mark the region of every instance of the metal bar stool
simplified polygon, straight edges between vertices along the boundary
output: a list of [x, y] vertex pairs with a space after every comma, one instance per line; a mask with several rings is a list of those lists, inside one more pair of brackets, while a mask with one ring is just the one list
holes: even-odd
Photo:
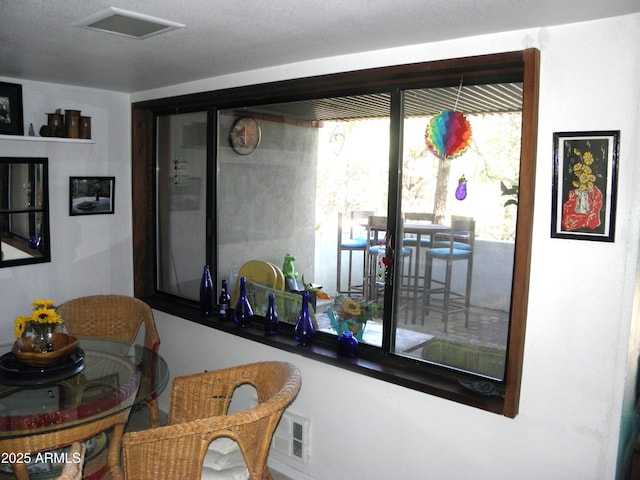
[[[473, 265], [473, 257], [475, 234], [475, 221], [471, 219], [465, 219], [453, 218], [451, 224], [451, 229], [448, 237], [445, 241], [444, 236], [440, 236], [434, 247], [426, 249], [425, 254], [428, 263], [432, 265], [435, 260], [445, 261], [445, 280], [436, 280], [432, 277], [427, 279], [429, 284], [425, 288], [425, 302], [429, 302], [429, 311], [441, 312], [444, 325], [444, 332], [447, 332], [449, 315], [461, 311], [465, 312], [465, 327], [468, 327], [469, 312]], [[452, 291], [451, 285], [452, 281], [452, 267], [455, 261], [466, 261], [466, 278], [464, 294]], [[433, 304], [430, 300], [433, 295], [442, 295], [442, 306]]]
[[[337, 266], [336, 289], [338, 293], [363, 293], [363, 285], [353, 285], [353, 264], [354, 260], [353, 253], [362, 252], [362, 278], [364, 278], [365, 266], [365, 256], [368, 245], [365, 234], [366, 222], [369, 216], [373, 215], [374, 211], [352, 211], [350, 217], [351, 221], [348, 229], [349, 235], [345, 238], [344, 234], [343, 213], [338, 213], [337, 259]], [[348, 252], [349, 256], [347, 283], [347, 290], [341, 289], [342, 270], [342, 255], [344, 251]], [[359, 226], [362, 234], [358, 235]]]

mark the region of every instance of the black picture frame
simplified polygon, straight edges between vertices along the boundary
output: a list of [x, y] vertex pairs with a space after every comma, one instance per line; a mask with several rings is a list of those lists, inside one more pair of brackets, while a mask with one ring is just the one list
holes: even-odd
[[615, 230], [620, 131], [589, 131], [585, 132], [554, 132], [553, 137], [553, 151], [552, 214], [551, 237], [594, 241], [615, 242]]
[[83, 215], [114, 214], [115, 177], [108, 177], [98, 176], [88, 177], [70, 177], [69, 192], [69, 216]]
[[0, 134], [9, 135], [24, 135], [23, 111], [22, 92], [22, 85], [3, 82], [0, 82]]

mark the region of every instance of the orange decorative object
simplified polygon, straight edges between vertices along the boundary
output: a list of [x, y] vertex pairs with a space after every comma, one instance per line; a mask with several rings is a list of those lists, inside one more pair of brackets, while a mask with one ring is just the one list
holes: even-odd
[[50, 366], [62, 361], [74, 352], [78, 347], [78, 343], [77, 338], [63, 333], [53, 333], [52, 342], [54, 347], [53, 351], [40, 353], [32, 351], [31, 340], [29, 336], [16, 340], [12, 349], [13, 354], [17, 360], [26, 365], [34, 367], [45, 367]]

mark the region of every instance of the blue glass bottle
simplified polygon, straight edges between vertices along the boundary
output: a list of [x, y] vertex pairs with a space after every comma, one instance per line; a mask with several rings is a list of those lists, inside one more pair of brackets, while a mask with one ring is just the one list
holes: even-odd
[[200, 315], [206, 317], [210, 317], [214, 315], [214, 287], [209, 265], [205, 265], [202, 276], [200, 287]]
[[246, 277], [240, 277], [240, 291], [237, 303], [234, 309], [233, 320], [239, 327], [243, 328], [249, 325], [253, 316], [253, 311], [247, 297], [246, 288]]
[[230, 308], [231, 298], [228, 292], [228, 285], [226, 280], [222, 280], [221, 290], [218, 302], [218, 314], [221, 321], [225, 321], [228, 320], [230, 313]]
[[302, 294], [302, 303], [301, 310], [294, 329], [295, 337], [298, 344], [305, 347], [311, 343], [315, 333], [315, 329], [309, 311], [309, 292], [305, 290]]
[[345, 331], [338, 337], [337, 344], [337, 353], [340, 355], [346, 356], [350, 358], [357, 358], [358, 341], [353, 335], [351, 331]]
[[269, 301], [268, 308], [265, 317], [265, 334], [271, 336], [277, 334], [278, 328], [278, 317], [275, 305], [275, 295], [270, 293], [268, 297]]

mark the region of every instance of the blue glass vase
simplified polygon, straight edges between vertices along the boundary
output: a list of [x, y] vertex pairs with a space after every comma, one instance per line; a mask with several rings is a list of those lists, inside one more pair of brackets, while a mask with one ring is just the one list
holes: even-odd
[[268, 297], [269, 301], [267, 311], [265, 317], [265, 334], [271, 336], [277, 334], [278, 330], [278, 318], [277, 311], [275, 305], [275, 295], [270, 293]]
[[315, 329], [309, 311], [309, 292], [305, 290], [302, 294], [302, 303], [301, 310], [294, 329], [295, 338], [298, 344], [305, 347], [311, 343], [315, 333]]
[[237, 303], [234, 309], [233, 318], [234, 322], [240, 327], [243, 328], [249, 325], [253, 316], [253, 311], [247, 297], [246, 288], [246, 277], [240, 277], [240, 291]]
[[202, 276], [200, 287], [200, 315], [206, 317], [210, 317], [214, 315], [214, 307], [215, 303], [214, 298], [214, 287], [209, 265], [205, 265]]
[[351, 331], [345, 331], [338, 337], [337, 344], [337, 354], [345, 356], [351, 358], [357, 358], [358, 341], [353, 335]]

